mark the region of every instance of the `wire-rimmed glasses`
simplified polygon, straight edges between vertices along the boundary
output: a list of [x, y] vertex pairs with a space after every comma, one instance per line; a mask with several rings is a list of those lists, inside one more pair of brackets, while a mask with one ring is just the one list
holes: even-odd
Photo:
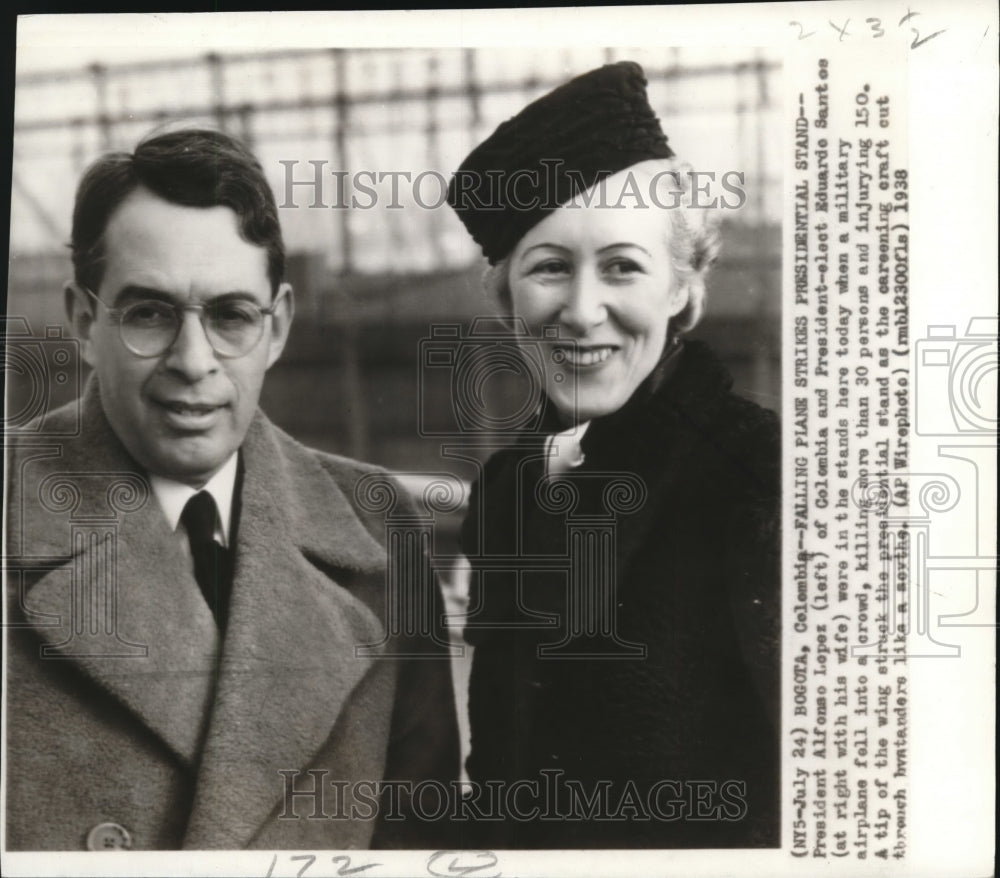
[[266, 308], [245, 299], [223, 297], [203, 304], [178, 304], [165, 300], [152, 298], [135, 301], [122, 308], [112, 308], [87, 287], [82, 285], [82, 289], [105, 308], [110, 316], [118, 322], [121, 341], [128, 350], [139, 357], [150, 358], [162, 355], [174, 345], [182, 329], [184, 313], [188, 311], [199, 311], [200, 321], [209, 344], [218, 356], [225, 358], [238, 358], [246, 355], [260, 342], [264, 328], [264, 318], [274, 314], [285, 293], [283, 288], [272, 304]]

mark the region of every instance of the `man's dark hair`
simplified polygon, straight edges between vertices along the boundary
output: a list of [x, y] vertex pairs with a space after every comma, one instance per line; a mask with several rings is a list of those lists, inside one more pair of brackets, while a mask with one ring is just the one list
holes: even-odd
[[99, 288], [104, 272], [104, 236], [111, 215], [136, 188], [142, 186], [164, 200], [180, 205], [194, 207], [226, 206], [237, 213], [241, 237], [249, 243], [264, 247], [268, 257], [268, 273], [273, 295], [283, 278], [285, 259], [284, 244], [273, 194], [256, 157], [239, 141], [223, 133], [207, 129], [183, 129], [150, 137], [140, 142], [133, 154], [122, 152], [109, 153], [96, 160], [86, 171], [78, 186], [73, 214], [71, 244], [75, 281], [95, 291]]

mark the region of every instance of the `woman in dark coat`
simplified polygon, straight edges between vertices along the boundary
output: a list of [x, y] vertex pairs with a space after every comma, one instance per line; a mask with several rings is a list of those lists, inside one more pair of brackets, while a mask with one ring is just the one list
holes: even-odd
[[706, 344], [681, 338], [702, 314], [705, 273], [718, 247], [702, 211], [684, 208], [690, 195], [647, 99], [642, 68], [623, 61], [579, 77], [535, 102], [502, 126], [467, 158], [451, 183], [451, 203], [490, 261], [487, 284], [524, 334], [519, 343], [544, 385], [539, 413], [510, 447], [492, 456], [475, 486], [463, 532], [463, 548], [475, 573], [465, 637], [474, 648], [469, 697], [472, 748], [467, 765], [479, 813], [503, 819], [478, 821], [466, 843], [515, 848], [730, 847], [779, 846], [779, 786], [780, 438], [776, 415], [732, 393], [730, 376]]

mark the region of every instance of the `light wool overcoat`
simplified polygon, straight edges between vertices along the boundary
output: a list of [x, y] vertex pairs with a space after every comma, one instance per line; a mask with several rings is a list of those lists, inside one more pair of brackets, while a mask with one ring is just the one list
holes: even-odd
[[[440, 826], [408, 820], [391, 823], [372, 816], [370, 803], [350, 798], [356, 782], [455, 778], [458, 768], [455, 710], [447, 657], [405, 659], [357, 654], [356, 646], [386, 642], [387, 565], [384, 516], [362, 510], [353, 488], [372, 467], [305, 448], [257, 413], [240, 451], [244, 471], [230, 618], [223, 642], [194, 577], [183, 544], [171, 530], [143, 475], [108, 425], [93, 380], [82, 400], [47, 417], [42, 432], [19, 437], [8, 450], [7, 555], [6, 847], [10, 850], [84, 850], [92, 828], [110, 822], [126, 829], [133, 849], [343, 848], [377, 846], [434, 846]], [[284, 798], [290, 776], [297, 791], [323, 783], [324, 800]], [[348, 799], [341, 801], [335, 782], [348, 782]], [[357, 819], [334, 819], [355, 804]], [[379, 649], [398, 652], [393, 637]]]

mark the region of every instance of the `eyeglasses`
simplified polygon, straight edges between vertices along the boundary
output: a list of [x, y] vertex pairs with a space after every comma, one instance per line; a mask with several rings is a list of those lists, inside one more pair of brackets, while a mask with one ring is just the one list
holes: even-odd
[[239, 358], [249, 353], [260, 341], [264, 328], [264, 318], [274, 314], [285, 292], [281, 291], [271, 306], [263, 308], [253, 302], [237, 299], [224, 299], [203, 304], [178, 305], [164, 300], [152, 299], [136, 301], [123, 308], [111, 308], [90, 289], [80, 285], [91, 297], [105, 307], [110, 317], [118, 321], [121, 341], [128, 350], [139, 357], [150, 358], [162, 355], [174, 345], [181, 331], [185, 311], [198, 311], [205, 335], [214, 352], [222, 358]]

